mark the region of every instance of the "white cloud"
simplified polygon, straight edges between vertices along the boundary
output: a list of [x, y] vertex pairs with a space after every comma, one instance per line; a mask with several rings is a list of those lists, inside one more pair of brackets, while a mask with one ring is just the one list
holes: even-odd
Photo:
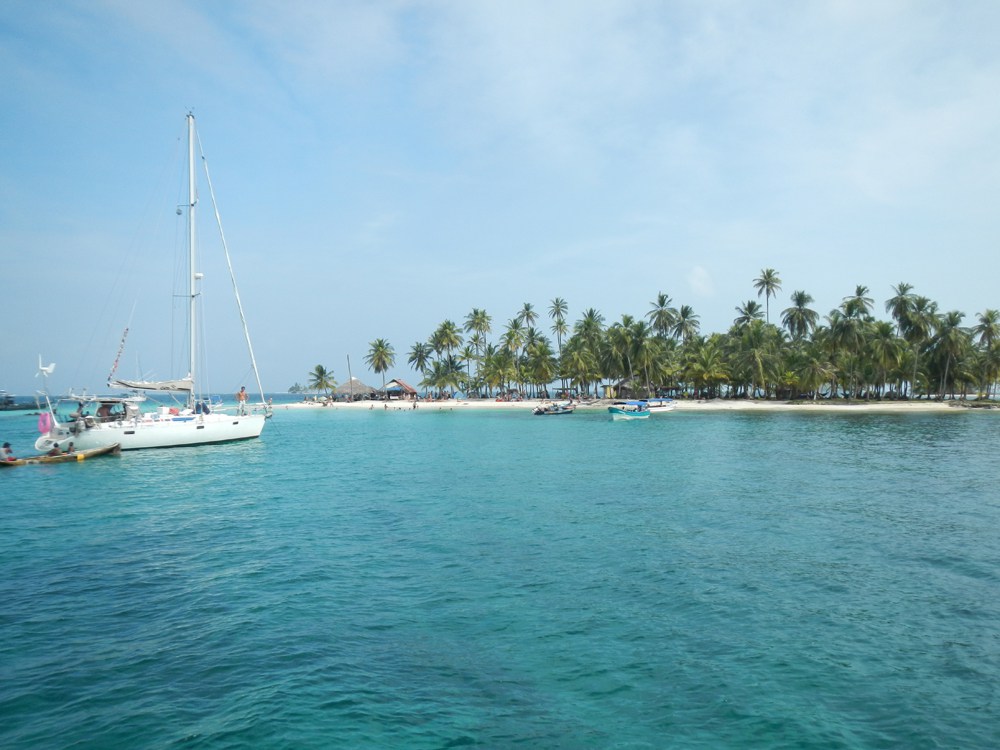
[[714, 295], [714, 285], [711, 277], [708, 271], [702, 266], [698, 265], [691, 268], [688, 272], [685, 279], [691, 292], [695, 295], [701, 297], [710, 297]]
[[568, 161], [593, 158], [596, 146], [613, 147], [634, 138], [632, 115], [657, 82], [657, 62], [663, 53], [661, 21], [645, 2], [600, 3], [571, 1], [540, 4], [532, 2], [442, 4], [432, 32], [436, 81], [427, 92], [460, 121], [472, 116], [481, 138], [518, 141], [546, 155]]

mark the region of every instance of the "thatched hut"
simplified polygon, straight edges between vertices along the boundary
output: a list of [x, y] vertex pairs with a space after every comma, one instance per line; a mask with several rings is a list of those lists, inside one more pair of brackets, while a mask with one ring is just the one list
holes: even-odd
[[[417, 395], [417, 390], [402, 380], [394, 379], [385, 384], [384, 396], [389, 399], [414, 399]], [[381, 388], [378, 392], [383, 393]]]
[[355, 400], [370, 396], [376, 392], [375, 388], [364, 383], [358, 379], [352, 377], [350, 380], [337, 386], [334, 391], [335, 396], [342, 399]]

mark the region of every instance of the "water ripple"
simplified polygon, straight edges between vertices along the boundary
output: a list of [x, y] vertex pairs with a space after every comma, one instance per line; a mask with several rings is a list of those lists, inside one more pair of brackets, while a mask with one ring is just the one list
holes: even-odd
[[992, 418], [820, 415], [670, 415], [622, 430], [608, 420], [581, 414], [560, 422], [507, 414], [318, 412], [284, 414], [281, 432], [234, 446], [127, 454], [87, 465], [0, 474], [0, 605], [0, 742], [4, 747], [197, 748], [407, 747], [682, 748], [990, 748], [1000, 745], [1000, 651], [997, 647], [1000, 563]]

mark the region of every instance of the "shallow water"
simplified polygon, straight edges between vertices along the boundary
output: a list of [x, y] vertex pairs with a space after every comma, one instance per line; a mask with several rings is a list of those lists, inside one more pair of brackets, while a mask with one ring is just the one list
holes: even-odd
[[[521, 412], [357, 412], [279, 411], [260, 440], [226, 446], [138, 452], [71, 465], [21, 467], [0, 472], [0, 746], [11, 748], [511, 747], [572, 748], [992, 748], [1000, 745], [1000, 503], [996, 455], [999, 415], [658, 414], [642, 422], [612, 422], [600, 413], [541, 420]], [[35, 421], [22, 415], [1, 416], [0, 438], [30, 447]]]

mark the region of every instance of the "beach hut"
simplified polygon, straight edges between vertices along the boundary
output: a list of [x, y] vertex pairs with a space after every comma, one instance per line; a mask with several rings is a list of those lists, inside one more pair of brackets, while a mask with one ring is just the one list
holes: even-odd
[[604, 393], [604, 398], [643, 398], [649, 395], [646, 390], [645, 384], [637, 378], [626, 378], [615, 383], [603, 385]]
[[358, 379], [352, 377], [350, 380], [337, 386], [333, 393], [338, 397], [353, 400], [358, 400], [366, 396], [370, 396], [376, 392], [375, 388], [364, 383]]
[[415, 399], [417, 395], [417, 390], [402, 380], [394, 379], [386, 383], [384, 394], [389, 399]]

